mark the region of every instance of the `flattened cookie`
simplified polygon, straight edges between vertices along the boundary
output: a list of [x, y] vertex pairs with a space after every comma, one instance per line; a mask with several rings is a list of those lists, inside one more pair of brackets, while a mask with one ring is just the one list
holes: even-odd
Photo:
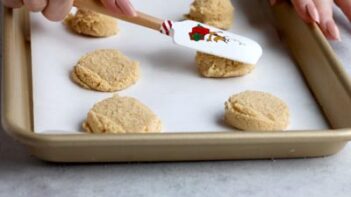
[[282, 130], [286, 129], [289, 123], [289, 112], [288, 107], [283, 101], [276, 97], [270, 94], [256, 91], [246, 91], [232, 96], [225, 104], [225, 121], [229, 124], [234, 127], [242, 130], [265, 131], [271, 131]]
[[234, 8], [230, 0], [194, 0], [190, 8], [190, 12], [185, 17], [189, 19], [197, 21], [222, 29], [229, 29], [232, 25], [234, 16]]
[[117, 26], [117, 20], [111, 17], [107, 16], [88, 10], [82, 9], [78, 9], [75, 15], [71, 14], [67, 16], [64, 22], [66, 25], [79, 34], [96, 37], [107, 37], [115, 35], [118, 31]]
[[139, 63], [135, 61], [129, 59], [120, 52], [116, 50], [112, 49], [102, 49], [89, 53], [81, 58], [75, 66], [71, 74], [72, 78], [76, 83], [85, 88], [100, 91], [108, 92], [121, 90], [126, 88], [136, 83], [139, 78]]
[[86, 120], [83, 124], [83, 127], [86, 132], [97, 133], [140, 133], [161, 132], [162, 128], [162, 124], [158, 117], [147, 107], [134, 98], [128, 97], [113, 96], [113, 97], [104, 100], [94, 105], [88, 114]]
[[228, 77], [233, 77], [242, 76], [247, 74], [251, 72], [255, 67], [255, 65], [252, 65], [239, 62], [219, 57], [212, 55], [199, 52], [198, 51], [195, 59], [200, 74], [205, 77], [221, 78]]

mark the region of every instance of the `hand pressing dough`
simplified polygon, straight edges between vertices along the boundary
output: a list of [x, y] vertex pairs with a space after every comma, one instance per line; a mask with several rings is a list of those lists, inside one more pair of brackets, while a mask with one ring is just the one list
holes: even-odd
[[86, 132], [95, 133], [142, 133], [161, 132], [162, 128], [161, 122], [157, 116], [147, 107], [134, 98], [128, 97], [113, 96], [113, 97], [104, 100], [94, 105], [88, 114], [85, 123], [83, 123], [83, 127]]
[[76, 83], [85, 88], [99, 91], [108, 92], [116, 91], [124, 89], [136, 83], [139, 78], [139, 63], [135, 61], [129, 59], [120, 52], [116, 50], [112, 49], [102, 49], [89, 53], [81, 58], [75, 66], [71, 74], [72, 78]]
[[190, 8], [190, 12], [186, 16], [186, 18], [197, 21], [222, 29], [229, 29], [232, 25], [234, 16], [234, 8], [230, 0], [194, 0]]
[[255, 65], [252, 65], [239, 62], [219, 57], [212, 55], [199, 52], [197, 52], [196, 58], [195, 58], [198, 69], [201, 75], [205, 77], [221, 78], [228, 77], [234, 77], [241, 76], [245, 75], [249, 73], [254, 69]]
[[78, 9], [75, 15], [71, 14], [65, 19], [65, 24], [71, 28], [73, 30], [79, 34], [95, 37], [107, 37], [115, 35], [118, 31], [117, 26], [117, 20], [111, 17], [107, 16], [88, 10], [82, 9]]
[[287, 128], [289, 121], [289, 113], [288, 106], [282, 101], [278, 98], [270, 94], [256, 91], [245, 91], [229, 98], [229, 99], [225, 104], [225, 121], [229, 124], [234, 127], [242, 130], [261, 131], [272, 131], [283, 130]]

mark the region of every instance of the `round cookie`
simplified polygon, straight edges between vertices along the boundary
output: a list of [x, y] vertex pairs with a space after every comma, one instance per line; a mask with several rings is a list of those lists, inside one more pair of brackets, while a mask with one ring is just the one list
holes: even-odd
[[81, 58], [75, 66], [71, 74], [72, 78], [76, 83], [85, 88], [99, 91], [108, 92], [116, 91], [124, 89], [136, 83], [139, 78], [139, 63], [135, 61], [129, 59], [120, 52], [116, 50], [112, 49], [102, 49], [89, 53]]
[[232, 25], [234, 16], [234, 8], [230, 0], [194, 0], [190, 8], [190, 12], [185, 17], [189, 19], [197, 21], [222, 29], [229, 29]]
[[246, 91], [235, 95], [231, 96], [225, 104], [225, 121], [232, 126], [241, 130], [260, 131], [275, 131], [282, 130], [286, 129], [289, 123], [289, 110], [287, 105], [283, 101], [276, 97], [270, 94], [257, 91]]
[[89, 112], [85, 121], [82, 126], [86, 132], [95, 133], [140, 133], [161, 132], [162, 128], [161, 122], [157, 116], [147, 107], [134, 98], [128, 97], [112, 96], [114, 97], [109, 98], [97, 103], [93, 107]]
[[245, 75], [251, 72], [255, 67], [255, 65], [247, 64], [227, 59], [208, 54], [197, 52], [195, 59], [200, 74], [205, 77], [221, 78], [228, 77], [236, 77]]
[[95, 37], [107, 37], [115, 35], [118, 31], [117, 26], [117, 20], [111, 17], [107, 16], [88, 10], [82, 9], [78, 9], [76, 13], [74, 15], [72, 14], [68, 15], [65, 20], [65, 24], [71, 28], [71, 29], [79, 34]]

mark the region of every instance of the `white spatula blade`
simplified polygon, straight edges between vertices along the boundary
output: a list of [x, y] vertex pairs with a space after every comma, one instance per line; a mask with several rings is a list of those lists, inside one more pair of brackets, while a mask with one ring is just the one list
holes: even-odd
[[173, 38], [174, 42], [179, 45], [187, 47], [206, 53], [225, 58], [249, 64], [256, 64], [262, 55], [262, 49], [260, 45], [256, 42], [248, 38], [228, 32], [194, 21], [188, 20], [178, 22], [172, 22], [172, 29], [170, 33]]

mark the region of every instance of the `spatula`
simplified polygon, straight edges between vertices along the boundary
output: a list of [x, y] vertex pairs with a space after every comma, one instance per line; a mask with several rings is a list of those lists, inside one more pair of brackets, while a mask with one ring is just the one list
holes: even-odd
[[107, 11], [99, 0], [75, 0], [74, 5], [79, 8], [88, 9], [107, 15], [118, 18], [125, 21], [153, 29], [158, 31], [173, 38], [175, 44], [194, 49], [201, 52], [249, 64], [256, 64], [262, 55], [262, 48], [258, 43], [248, 38], [228, 32], [194, 21], [188, 20], [177, 22], [169, 20], [162, 20], [138, 11], [138, 16], [134, 17], [117, 16]]

